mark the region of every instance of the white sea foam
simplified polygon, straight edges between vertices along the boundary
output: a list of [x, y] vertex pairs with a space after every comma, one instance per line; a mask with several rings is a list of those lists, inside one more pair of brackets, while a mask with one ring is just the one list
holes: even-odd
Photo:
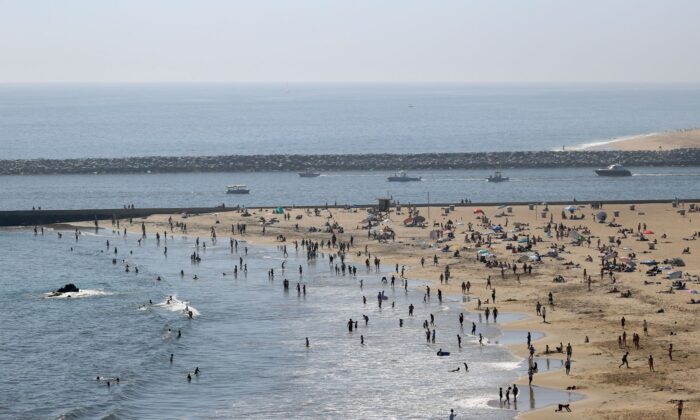
[[[599, 140], [591, 142], [583, 143], [571, 146], [567, 146], [567, 150], [576, 151], [588, 150], [594, 148], [610, 145], [616, 143], [630, 140], [641, 139], [659, 134], [657, 133], [647, 133], [649, 134], [636, 135], [620, 137], [604, 140]], [[555, 149], [558, 151], [559, 149]]]
[[180, 300], [174, 295], [168, 304], [168, 298], [162, 302], [154, 305], [154, 306], [168, 310], [174, 312], [180, 312], [187, 316], [187, 310], [192, 311], [193, 318], [194, 317], [200, 316], [200, 312], [196, 308], [192, 306], [186, 301]]
[[111, 295], [111, 293], [96, 289], [81, 289], [77, 292], [69, 292], [54, 296], [52, 294], [55, 292], [50, 292], [45, 294], [45, 298], [55, 299], [78, 298], [82, 298], [98, 296], [104, 296]]
[[483, 394], [482, 396], [476, 396], [458, 400], [456, 406], [462, 408], [493, 408], [488, 403], [492, 398]]

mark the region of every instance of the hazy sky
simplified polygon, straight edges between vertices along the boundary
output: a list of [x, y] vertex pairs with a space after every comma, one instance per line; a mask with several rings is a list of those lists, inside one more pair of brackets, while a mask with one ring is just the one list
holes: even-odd
[[0, 82], [417, 82], [700, 82], [700, 0], [689, 0], [255, 0], [0, 0]]

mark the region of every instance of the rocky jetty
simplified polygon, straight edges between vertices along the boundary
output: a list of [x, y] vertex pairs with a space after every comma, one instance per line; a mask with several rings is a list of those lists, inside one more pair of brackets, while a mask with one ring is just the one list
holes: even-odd
[[327, 155], [239, 155], [217, 156], [164, 156], [115, 158], [0, 160], [0, 175], [120, 173], [226, 172], [299, 171], [309, 170], [324, 171], [349, 171], [396, 170], [517, 168], [592, 167], [600, 167], [615, 163], [630, 166], [700, 166], [700, 149], [677, 149], [664, 151], [532, 151], [473, 153], [379, 154]]

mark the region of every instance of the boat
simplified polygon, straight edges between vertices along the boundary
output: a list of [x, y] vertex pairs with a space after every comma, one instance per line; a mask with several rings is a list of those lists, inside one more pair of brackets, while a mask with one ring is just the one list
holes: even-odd
[[298, 175], [303, 178], [311, 178], [320, 176], [320, 174], [319, 172], [315, 172], [307, 171], [305, 172], [299, 172]]
[[405, 182], [416, 181], [420, 181], [423, 179], [420, 177], [412, 177], [407, 175], [405, 171], [398, 171], [394, 176], [390, 176], [387, 178], [389, 182]]
[[228, 185], [227, 188], [227, 194], [249, 194], [250, 190], [245, 186], [247, 185], [238, 184], [240, 185]]
[[604, 169], [596, 169], [595, 172], [598, 176], [615, 177], [631, 176], [632, 174], [630, 171], [619, 164], [613, 164]]
[[501, 173], [502, 172], [496, 171], [494, 175], [488, 177], [485, 179], [489, 182], [494, 182], [498, 183], [499, 182], [504, 182], [509, 180], [509, 177], [503, 177]]

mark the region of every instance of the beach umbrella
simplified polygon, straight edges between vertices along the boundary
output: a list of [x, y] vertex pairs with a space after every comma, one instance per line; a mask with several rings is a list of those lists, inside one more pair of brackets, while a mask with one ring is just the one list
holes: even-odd
[[607, 217], [607, 213], [603, 211], [600, 212], [596, 214], [597, 219], [601, 221], [605, 221]]
[[417, 223], [422, 223], [426, 221], [425, 217], [419, 215], [419, 216], [414, 217], [414, 221]]
[[576, 211], [578, 209], [575, 206], [571, 205], [567, 206], [564, 209], [572, 213]]
[[485, 212], [480, 208], [475, 208], [473, 211], [474, 214], [482, 214]]
[[403, 220], [403, 224], [406, 225], [411, 225], [409, 224], [413, 223], [414, 219], [410, 217]]
[[643, 234], [647, 235], [651, 235], [655, 233], [651, 230], [647, 229], [648, 230], [645, 230], [644, 229]]

